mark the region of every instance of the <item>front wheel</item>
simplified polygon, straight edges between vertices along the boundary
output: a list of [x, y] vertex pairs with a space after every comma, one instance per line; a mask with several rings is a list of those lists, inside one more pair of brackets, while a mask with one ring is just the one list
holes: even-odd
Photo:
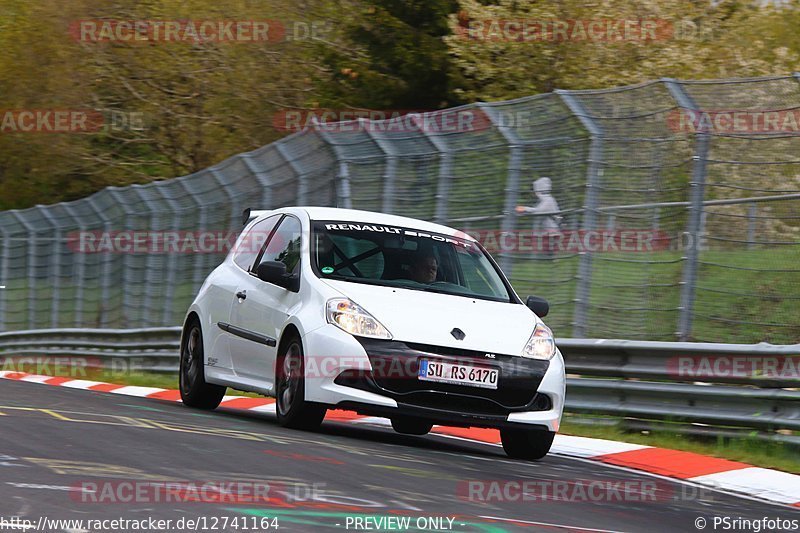
[[277, 359], [276, 411], [279, 424], [288, 428], [309, 430], [318, 428], [324, 419], [327, 409], [321, 405], [306, 401], [305, 395], [304, 357], [301, 343], [298, 338], [292, 337], [284, 344]]
[[530, 429], [501, 429], [501, 435], [502, 445], [507, 455], [512, 458], [531, 460], [537, 460], [543, 458], [550, 450], [556, 432], [542, 430]]
[[207, 383], [204, 376], [204, 359], [202, 333], [199, 322], [195, 319], [189, 323], [182, 340], [180, 356], [179, 385], [182, 402], [187, 406], [203, 409], [212, 410], [219, 406], [226, 391], [226, 387]]

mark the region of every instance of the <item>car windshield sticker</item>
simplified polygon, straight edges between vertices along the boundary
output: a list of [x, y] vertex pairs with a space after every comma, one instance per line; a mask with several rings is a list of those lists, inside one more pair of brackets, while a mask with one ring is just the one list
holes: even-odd
[[442, 235], [429, 233], [410, 229], [373, 224], [343, 223], [325, 223], [324, 226], [327, 231], [362, 231], [395, 234], [406, 237], [428, 238], [436, 241], [449, 243], [468, 248], [473, 248], [473, 245], [469, 241]]
[[325, 274], [330, 274], [334, 272], [334, 268], [329, 266], [327, 266], [321, 268], [321, 272]]

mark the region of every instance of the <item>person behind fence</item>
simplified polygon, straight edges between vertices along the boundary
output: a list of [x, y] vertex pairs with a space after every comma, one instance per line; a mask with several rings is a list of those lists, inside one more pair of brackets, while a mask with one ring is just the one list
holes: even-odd
[[552, 180], [548, 177], [542, 177], [532, 182], [532, 191], [539, 201], [537, 205], [533, 207], [525, 206], [520, 205], [516, 206], [516, 212], [521, 214], [525, 213], [530, 214], [535, 214], [540, 213], [543, 215], [535, 217], [534, 224], [534, 236], [538, 231], [543, 234], [543, 239], [533, 241], [542, 243], [542, 251], [549, 253], [553, 253], [553, 234], [559, 233], [561, 221], [563, 217], [559, 215], [560, 209], [556, 200], [552, 194]]

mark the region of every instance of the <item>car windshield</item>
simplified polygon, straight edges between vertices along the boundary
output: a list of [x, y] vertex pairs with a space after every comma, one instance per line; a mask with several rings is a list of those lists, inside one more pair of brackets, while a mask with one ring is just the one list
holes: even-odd
[[473, 241], [415, 229], [386, 225], [336, 221], [314, 221], [313, 246], [311, 252], [315, 271], [323, 278], [417, 290], [499, 301], [514, 301], [504, 281], [484, 250]]

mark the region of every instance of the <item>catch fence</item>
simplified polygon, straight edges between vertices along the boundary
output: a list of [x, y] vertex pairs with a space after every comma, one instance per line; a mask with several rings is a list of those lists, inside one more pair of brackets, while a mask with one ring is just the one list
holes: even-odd
[[[779, 77], [701, 81], [660, 80], [608, 90], [558, 91], [504, 102], [484, 103], [381, 122], [359, 121], [314, 126], [249, 153], [240, 154], [195, 174], [143, 185], [111, 187], [78, 201], [0, 212], [0, 330], [77, 327], [128, 328], [177, 325], [205, 276], [224, 258], [224, 233], [239, 230], [244, 207], [265, 209], [289, 205], [325, 205], [380, 211], [440, 222], [477, 235], [497, 257], [520, 295], [536, 294], [550, 299], [549, 325], [561, 337], [793, 344], [800, 341], [800, 74]], [[517, 213], [516, 205], [536, 206], [530, 182], [549, 176], [558, 213]], [[140, 252], [130, 244], [139, 237], [152, 244], [153, 235], [173, 235], [179, 245]]]

